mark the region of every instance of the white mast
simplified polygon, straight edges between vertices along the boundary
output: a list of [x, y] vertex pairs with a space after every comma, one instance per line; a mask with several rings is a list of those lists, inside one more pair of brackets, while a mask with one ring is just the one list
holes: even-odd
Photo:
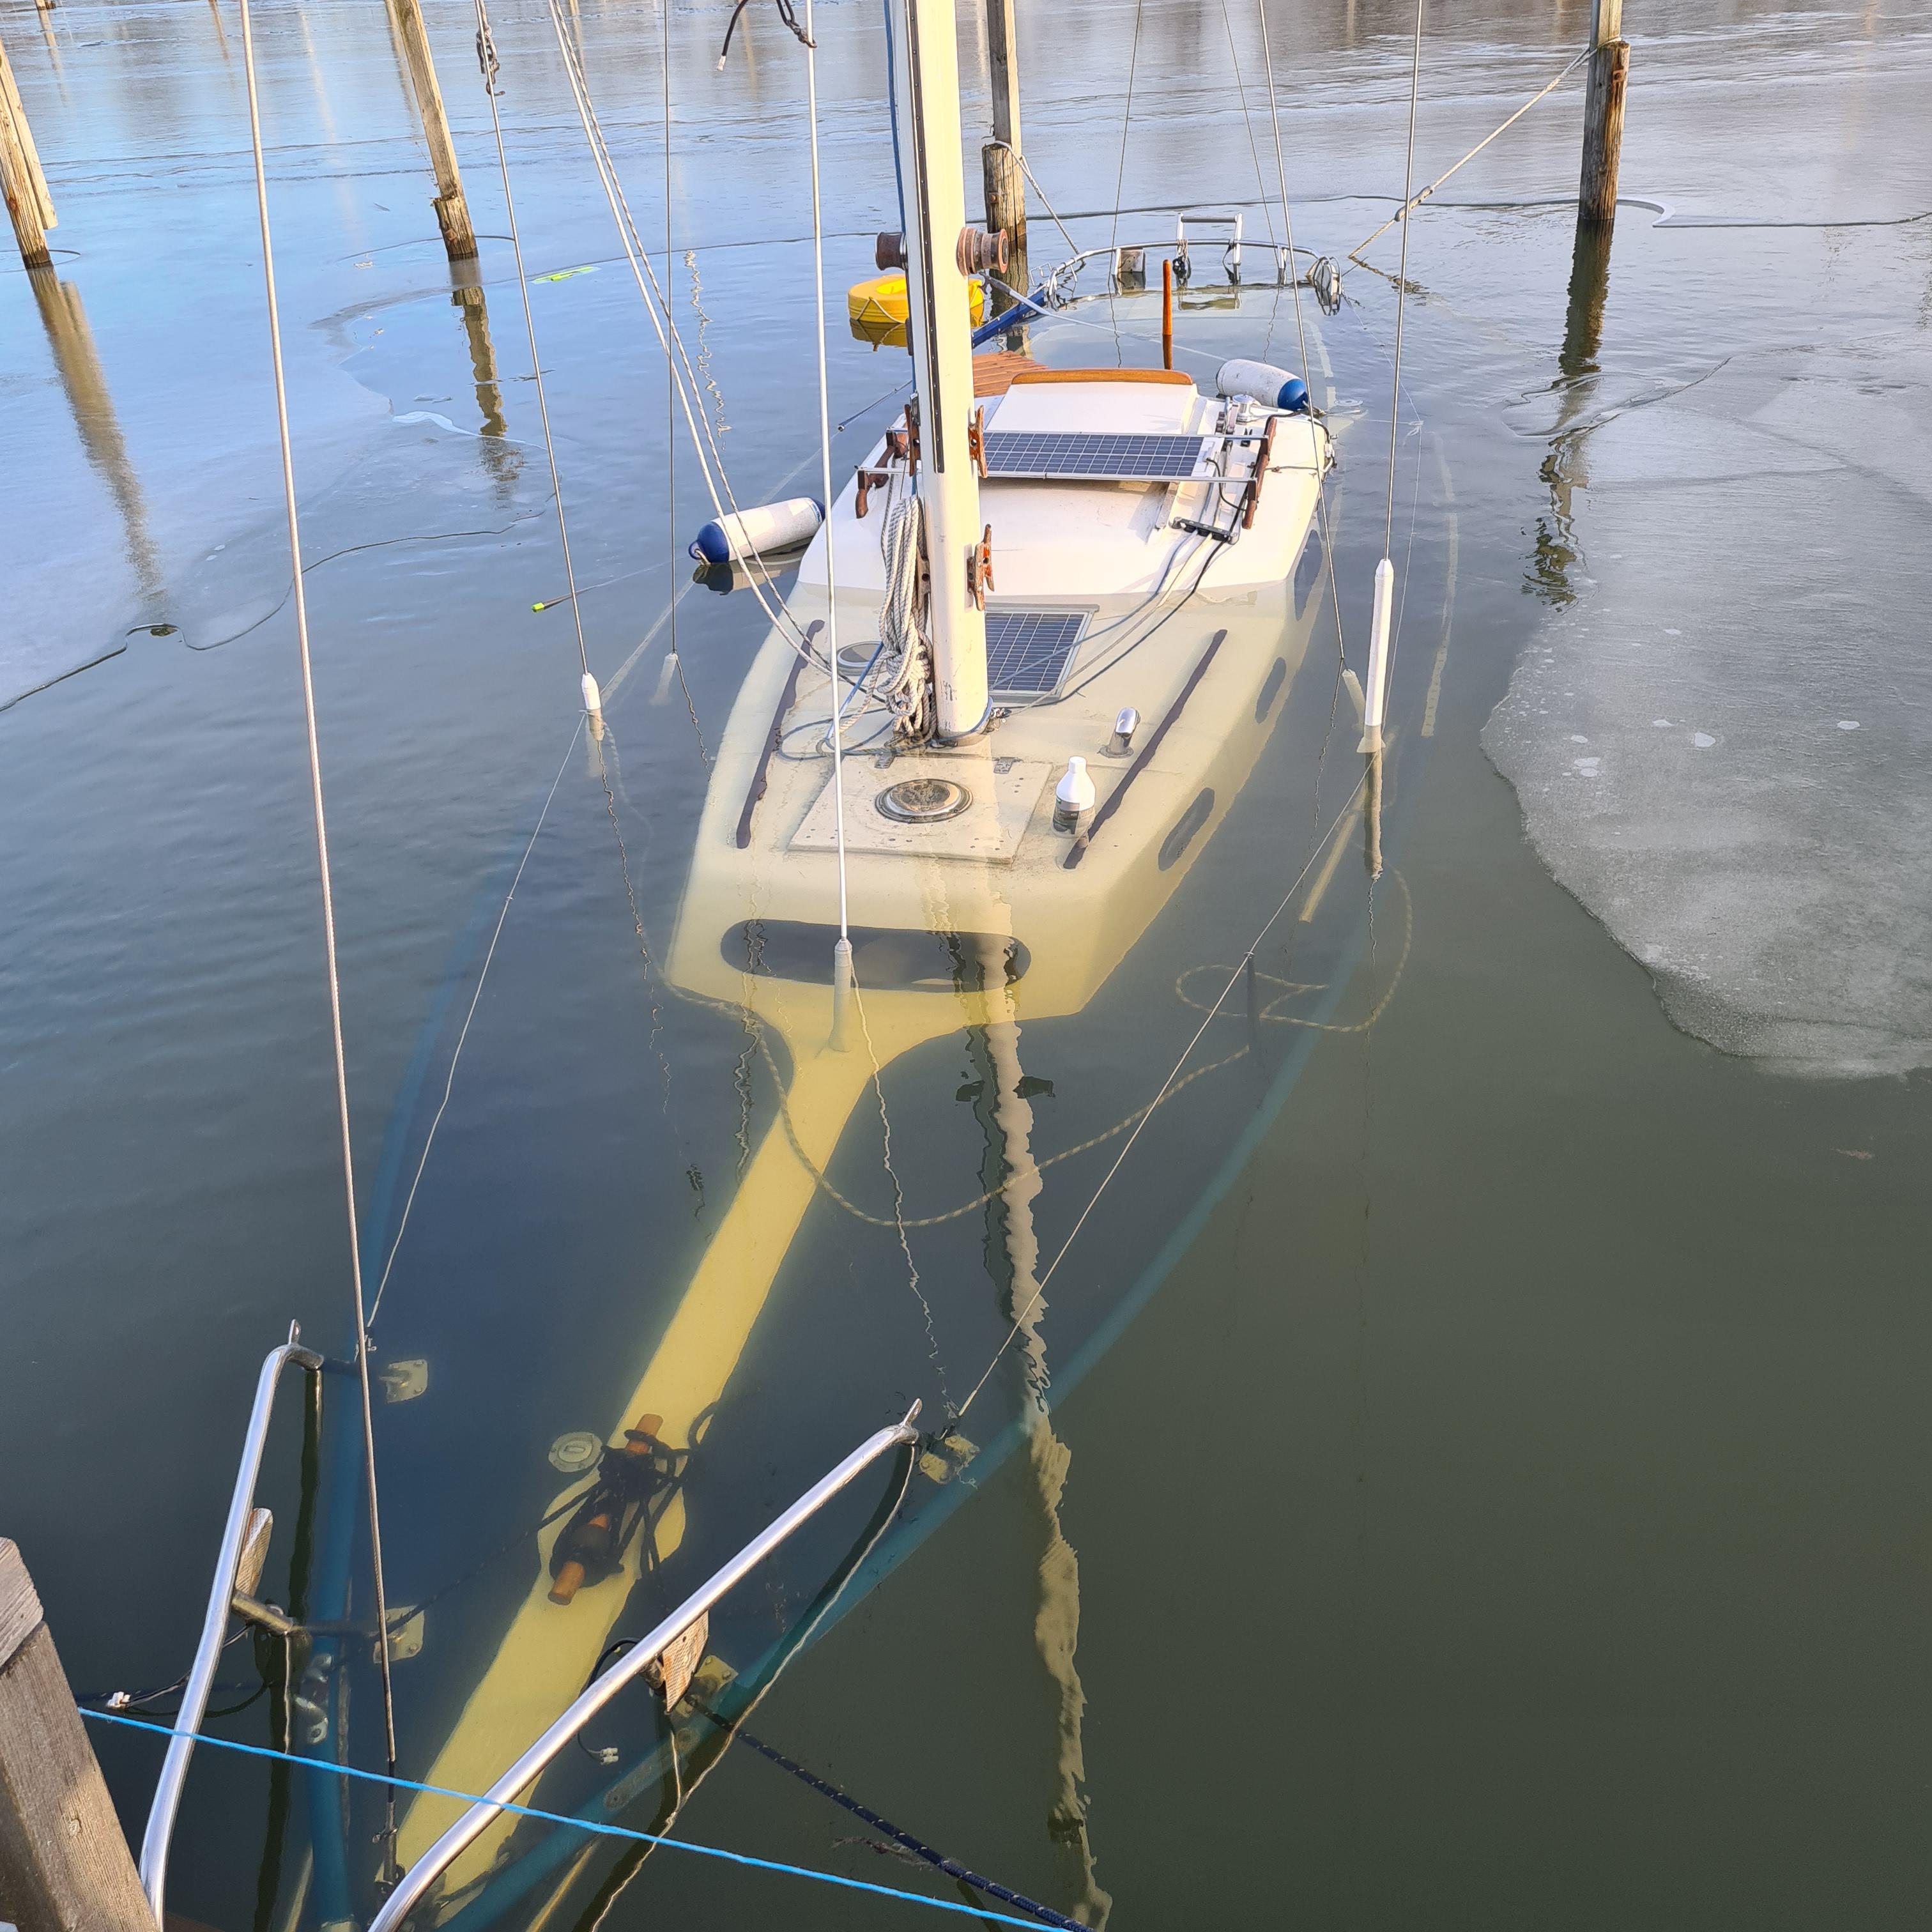
[[970, 736], [984, 725], [988, 705], [984, 616], [969, 588], [967, 560], [982, 540], [977, 475], [967, 442], [974, 406], [968, 283], [960, 260], [965, 221], [954, 0], [892, 0], [896, 118], [904, 158], [908, 324], [919, 406], [919, 483], [931, 589], [929, 613], [939, 736], [950, 740]]

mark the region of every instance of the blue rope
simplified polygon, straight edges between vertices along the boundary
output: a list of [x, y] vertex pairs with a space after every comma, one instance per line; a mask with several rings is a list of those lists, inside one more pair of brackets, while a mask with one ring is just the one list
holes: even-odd
[[[890, 1887], [711, 1846], [662, 1837], [610, 1824], [506, 1802], [496, 1806], [500, 1811], [658, 1846], [682, 1850], [746, 1867], [824, 1883], [1036, 1932], [1038, 1920], [1018, 1918], [969, 1905], [904, 1892]], [[82, 1716], [165, 1736], [190, 1736], [200, 1744], [422, 1793], [454, 1798], [466, 1803], [490, 1802], [472, 1794], [290, 1754], [232, 1740], [178, 1730], [82, 1706]]]

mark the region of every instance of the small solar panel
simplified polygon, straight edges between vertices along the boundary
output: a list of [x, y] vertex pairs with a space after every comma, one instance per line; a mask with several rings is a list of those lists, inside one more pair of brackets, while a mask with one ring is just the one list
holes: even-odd
[[1024, 610], [988, 611], [986, 618], [988, 687], [995, 695], [1046, 696], [1057, 688], [1084, 624], [1084, 614], [1077, 612]]
[[1197, 473], [1204, 452], [1216, 440], [1197, 434], [988, 431], [983, 441], [988, 476], [1120, 481], [1165, 481], [1190, 479]]

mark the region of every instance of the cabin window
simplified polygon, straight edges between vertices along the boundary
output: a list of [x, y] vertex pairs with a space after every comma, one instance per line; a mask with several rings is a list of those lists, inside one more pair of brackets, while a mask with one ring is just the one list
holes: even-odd
[[[861, 990], [983, 991], [986, 958], [1003, 958], [1006, 985], [1023, 978], [1030, 964], [1028, 948], [1008, 935], [860, 927], [850, 928], [855, 977]], [[758, 975], [810, 983], [830, 985], [838, 928], [830, 923], [755, 919], [734, 926], [722, 937], [720, 952], [730, 966]]]
[[1324, 551], [1318, 526], [1312, 524], [1294, 576], [1295, 616], [1298, 619], [1306, 614], [1310, 596], [1320, 581]]
[[1276, 658], [1272, 666], [1256, 700], [1253, 714], [1257, 722], [1264, 721], [1268, 715], [1287, 676], [1287, 666], [1285, 658]]
[[1215, 802], [1215, 794], [1211, 788], [1204, 788], [1170, 831], [1157, 854], [1157, 866], [1165, 872], [1178, 861], [1210, 815]]

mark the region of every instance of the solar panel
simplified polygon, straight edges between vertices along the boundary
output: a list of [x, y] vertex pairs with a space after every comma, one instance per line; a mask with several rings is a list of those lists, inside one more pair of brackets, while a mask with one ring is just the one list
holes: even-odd
[[988, 431], [983, 441], [988, 476], [1120, 481], [1184, 481], [1197, 474], [1204, 452], [1216, 440], [1197, 434]]
[[988, 687], [994, 695], [1044, 696], [1053, 692], [1059, 683], [1084, 623], [1084, 614], [1030, 610], [988, 610], [986, 618]]

